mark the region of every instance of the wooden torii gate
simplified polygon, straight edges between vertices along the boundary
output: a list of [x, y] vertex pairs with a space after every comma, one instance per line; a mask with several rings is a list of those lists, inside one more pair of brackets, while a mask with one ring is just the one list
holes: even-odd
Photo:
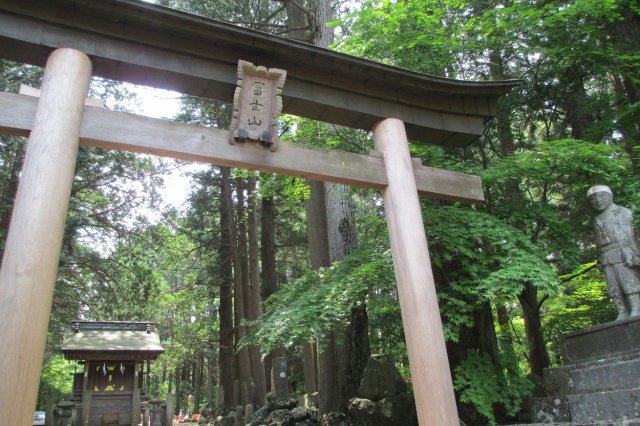
[[[382, 190], [419, 420], [422, 425], [458, 425], [458, 417], [421, 213], [417, 194], [472, 203], [484, 201], [479, 177], [425, 167], [410, 158], [407, 139], [449, 145], [465, 145], [481, 134], [485, 122], [496, 112], [498, 96], [508, 92], [517, 82], [463, 82], [414, 73], [133, 0], [20, 0], [0, 0], [0, 57], [46, 67], [40, 99], [0, 92], [0, 132], [30, 136], [0, 273], [0, 413], [14, 424], [28, 425], [34, 410], [62, 238], [79, 143], [89, 146], [125, 150], [363, 186]], [[319, 150], [281, 143], [275, 153], [254, 144], [228, 145], [228, 131], [188, 125], [84, 106], [91, 75], [176, 90], [182, 93], [230, 102], [235, 88], [236, 63], [240, 59], [288, 71], [283, 97], [283, 112], [357, 128], [372, 130], [377, 154], [365, 155]]]

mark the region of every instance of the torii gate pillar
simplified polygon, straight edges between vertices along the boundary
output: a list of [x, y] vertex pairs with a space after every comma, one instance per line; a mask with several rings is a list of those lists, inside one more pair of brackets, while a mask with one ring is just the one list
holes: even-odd
[[2, 315], [0, 331], [0, 359], [3, 375], [0, 381], [0, 411], [4, 419], [12, 418], [15, 425], [29, 425], [35, 408], [59, 259], [79, 144], [79, 133], [85, 99], [87, 95], [92, 66], [90, 60], [84, 53], [71, 49], [58, 49], [51, 54], [46, 65], [41, 94], [33, 127], [28, 143], [20, 182], [15, 201], [0, 274], [0, 311]]
[[421, 425], [458, 426], [459, 421], [442, 326], [423, 222], [404, 123], [397, 119], [384, 119], [373, 126], [375, 148], [383, 154], [388, 181], [388, 185], [383, 191], [384, 208], [387, 222], [403, 323], [409, 359], [419, 423]]

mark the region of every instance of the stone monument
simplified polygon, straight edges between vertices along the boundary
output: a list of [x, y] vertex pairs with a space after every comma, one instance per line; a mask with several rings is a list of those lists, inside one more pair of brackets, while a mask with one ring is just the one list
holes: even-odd
[[612, 190], [602, 184], [590, 188], [587, 193], [588, 200], [596, 213], [594, 221], [596, 243], [599, 253], [599, 264], [605, 277], [609, 294], [618, 310], [618, 318], [614, 321], [575, 331], [561, 336], [560, 343], [564, 366], [544, 369], [544, 383], [548, 396], [532, 400], [532, 421], [542, 423], [565, 422], [584, 425], [603, 424], [640, 425], [640, 255], [633, 225], [633, 216], [631, 210], [614, 204]]
[[590, 188], [587, 193], [590, 204], [597, 213], [594, 220], [596, 242], [599, 252], [599, 264], [605, 276], [609, 295], [619, 311], [617, 320], [640, 315], [640, 252], [636, 243], [632, 210], [614, 204], [612, 190], [608, 186], [598, 185]]

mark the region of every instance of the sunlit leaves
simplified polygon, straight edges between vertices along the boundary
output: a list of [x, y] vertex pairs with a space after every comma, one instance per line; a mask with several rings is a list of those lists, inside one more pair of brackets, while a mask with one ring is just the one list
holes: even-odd
[[510, 374], [514, 369], [512, 364], [516, 361], [507, 357], [499, 360], [493, 360], [487, 355], [469, 351], [467, 358], [455, 369], [454, 387], [460, 392], [460, 401], [474, 404], [478, 411], [488, 419], [491, 424], [496, 424], [496, 418], [494, 412], [494, 404], [500, 404], [506, 408], [508, 414], [512, 416], [518, 413], [524, 398], [531, 396], [533, 386], [531, 382], [522, 376]]

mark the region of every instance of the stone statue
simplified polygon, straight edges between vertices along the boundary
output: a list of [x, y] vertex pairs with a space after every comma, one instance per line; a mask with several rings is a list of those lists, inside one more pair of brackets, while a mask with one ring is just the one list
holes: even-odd
[[597, 185], [590, 188], [587, 193], [588, 200], [596, 213], [594, 220], [596, 243], [599, 253], [599, 264], [605, 276], [609, 295], [616, 306], [619, 313], [617, 319], [640, 315], [640, 251], [636, 243], [632, 210], [614, 204], [612, 190], [608, 186]]

